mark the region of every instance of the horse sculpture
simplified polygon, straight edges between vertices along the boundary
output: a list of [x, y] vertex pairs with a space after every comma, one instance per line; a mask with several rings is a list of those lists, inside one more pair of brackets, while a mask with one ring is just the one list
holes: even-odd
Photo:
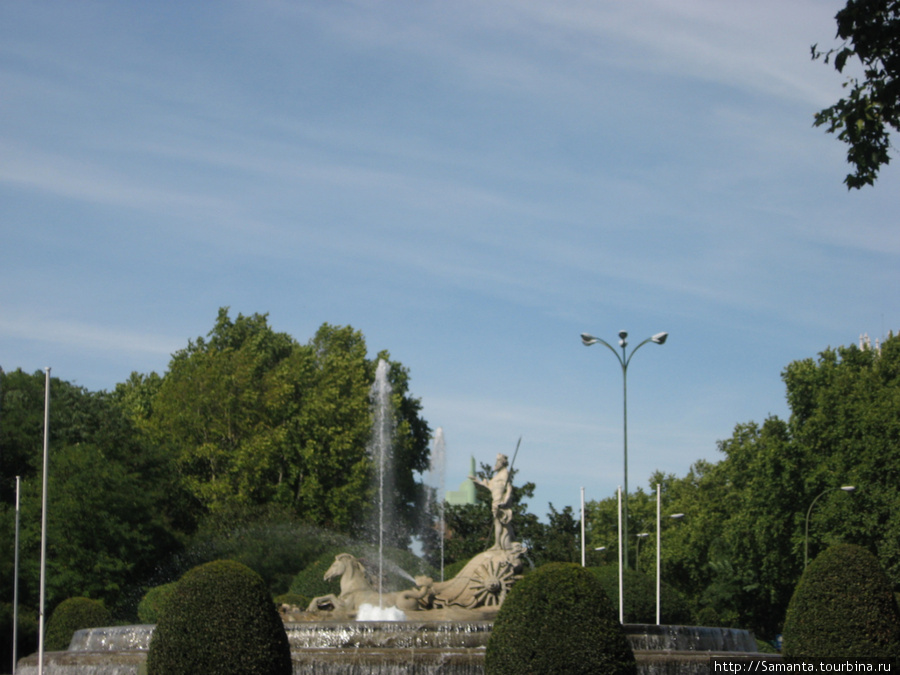
[[430, 589], [426, 586], [411, 590], [383, 593], [379, 593], [372, 585], [362, 564], [353, 555], [342, 553], [336, 556], [334, 561], [324, 575], [325, 582], [340, 576], [340, 596], [330, 594], [314, 598], [306, 611], [328, 610], [354, 612], [363, 604], [385, 607], [393, 606], [404, 611], [414, 611], [420, 609], [419, 600], [427, 596]]

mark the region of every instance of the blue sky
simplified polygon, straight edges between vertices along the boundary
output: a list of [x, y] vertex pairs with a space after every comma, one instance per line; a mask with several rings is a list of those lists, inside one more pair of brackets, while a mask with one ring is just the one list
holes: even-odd
[[431, 426], [445, 430], [448, 490], [465, 479], [470, 455], [486, 463], [524, 437], [515, 468], [537, 485], [532, 511], [578, 504], [582, 485], [589, 500], [611, 496], [622, 481], [622, 381], [618, 363], [603, 346], [583, 347], [578, 335], [586, 331], [614, 342], [619, 329], [629, 330], [632, 345], [661, 330], [671, 333], [665, 346], [645, 345], [629, 367], [629, 487], [645, 486], [656, 468], [682, 476], [697, 459], [718, 459], [715, 441], [729, 437], [736, 423], [788, 415], [780, 373], [793, 360], [900, 328], [898, 167], [884, 169], [875, 189], [846, 191], [844, 146], [812, 125], [812, 114], [841, 96], [841, 76], [809, 57], [810, 44], [831, 45], [840, 2], [825, 0], [442, 1], [13, 2], [0, 2], [0, 367], [34, 371], [50, 365], [54, 376], [94, 389], [110, 389], [133, 372], [165, 371], [170, 354], [211, 329], [220, 305], [245, 314], [268, 312], [271, 325], [305, 343], [324, 321], [363, 331], [371, 354], [385, 348], [411, 370], [411, 389]]

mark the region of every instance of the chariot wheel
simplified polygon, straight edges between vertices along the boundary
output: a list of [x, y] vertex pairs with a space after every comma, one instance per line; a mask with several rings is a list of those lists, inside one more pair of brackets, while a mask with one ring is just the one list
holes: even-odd
[[474, 601], [471, 606], [476, 607], [501, 605], [513, 583], [519, 577], [515, 573], [514, 568], [505, 561], [497, 561], [491, 560], [480, 566], [473, 575], [471, 581], [471, 588], [474, 594]]

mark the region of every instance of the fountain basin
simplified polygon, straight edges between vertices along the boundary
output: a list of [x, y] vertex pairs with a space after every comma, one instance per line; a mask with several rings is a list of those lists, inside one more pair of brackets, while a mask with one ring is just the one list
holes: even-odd
[[[484, 656], [492, 625], [491, 621], [344, 622], [343, 621], [285, 623], [285, 627], [291, 647], [295, 674], [328, 675], [372, 673], [387, 675], [481, 675], [484, 671]], [[631, 624], [625, 624], [624, 629], [635, 653], [640, 675], [706, 675], [711, 656], [777, 661], [781, 656], [757, 653], [755, 639], [750, 631], [725, 628]], [[137, 625], [79, 630], [75, 633], [67, 651], [45, 653], [44, 671], [49, 675], [142, 675], [154, 625]], [[37, 655], [21, 659], [16, 670], [19, 675], [36, 675]]]

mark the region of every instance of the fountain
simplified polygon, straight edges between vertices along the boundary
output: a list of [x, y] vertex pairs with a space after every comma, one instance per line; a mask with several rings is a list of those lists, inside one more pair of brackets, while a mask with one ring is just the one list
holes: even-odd
[[[375, 379], [371, 391], [373, 414], [373, 433], [369, 451], [376, 466], [378, 505], [378, 567], [379, 595], [381, 591], [380, 585], [383, 578], [384, 548], [384, 537], [387, 525], [393, 534], [393, 509], [385, 510], [385, 495], [393, 494], [392, 486], [393, 470], [393, 416], [391, 396], [392, 390], [388, 377], [389, 364], [383, 359], [379, 359], [376, 369]], [[387, 524], [385, 518], [386, 514], [390, 517]], [[382, 600], [379, 596], [379, 608]]]
[[[377, 675], [481, 675], [484, 671], [484, 656], [493, 621], [487, 620], [424, 620], [408, 618], [404, 621], [350, 621], [338, 620], [286, 623], [285, 627], [291, 647], [295, 674], [332, 675], [370, 673]], [[707, 675], [711, 657], [779, 661], [781, 656], [757, 653], [753, 634], [746, 630], [683, 626], [625, 624], [624, 629], [635, 653], [640, 675]], [[44, 670], [48, 675], [140, 675], [146, 672], [144, 666], [154, 626], [149, 625], [82, 629], [76, 632], [67, 652], [46, 652]], [[36, 654], [18, 661], [17, 675], [34, 675], [38, 672]]]
[[[391, 511], [383, 496], [393, 493], [389, 486], [392, 419], [386, 361], [379, 361], [372, 392], [375, 423], [370, 451], [376, 464], [378, 484], [379, 578], [378, 589], [368, 578], [358, 561], [347, 553], [339, 554], [324, 577], [341, 579], [341, 594], [315, 598], [306, 612], [282, 614], [292, 653], [294, 674], [329, 675], [368, 673], [379, 675], [481, 675], [484, 671], [484, 657], [494, 618], [510, 588], [521, 575], [526, 547], [515, 541], [512, 519], [512, 488], [507, 457], [499, 454], [491, 479], [469, 478], [492, 493], [493, 546], [473, 558], [453, 579], [437, 581], [417, 576], [414, 588], [386, 594], [379, 586], [384, 572], [383, 544]], [[634, 651], [641, 675], [706, 675], [711, 656], [746, 657], [775, 660], [781, 657], [756, 653], [756, 643], [749, 630], [628, 624], [623, 627]], [[145, 665], [154, 625], [137, 625], [76, 630], [67, 651], [45, 653], [43, 669], [48, 675], [140, 675], [146, 672]], [[34, 675], [39, 672], [36, 654], [18, 661], [17, 675]], [[402, 611], [403, 620], [380, 620], [386, 612]], [[443, 453], [443, 439], [440, 433], [440, 448]]]
[[429, 500], [428, 504], [430, 514], [435, 509], [438, 517], [441, 555], [440, 580], [444, 582], [444, 542], [446, 534], [446, 527], [444, 509], [445, 478], [446, 450], [443, 429], [439, 426], [436, 430], [431, 453], [429, 470], [430, 484], [434, 489], [434, 493], [429, 493]]

